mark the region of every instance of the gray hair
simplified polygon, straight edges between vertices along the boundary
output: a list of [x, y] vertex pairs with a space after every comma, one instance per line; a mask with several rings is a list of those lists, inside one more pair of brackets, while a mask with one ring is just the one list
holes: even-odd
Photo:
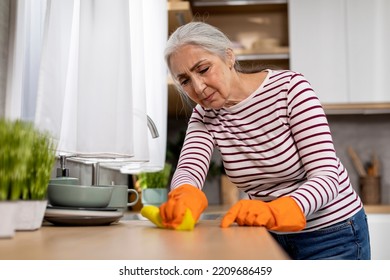
[[[225, 34], [215, 27], [203, 22], [190, 22], [178, 28], [172, 33], [167, 42], [164, 55], [165, 55], [165, 60], [169, 70], [171, 72], [170, 58], [181, 46], [190, 45], [198, 46], [209, 52], [218, 56], [225, 62], [227, 58], [227, 49], [233, 49], [233, 45], [229, 38]], [[188, 97], [180, 86], [174, 79], [177, 90], [181, 93], [182, 98], [186, 99], [187, 103], [189, 102]]]
[[233, 47], [232, 43], [229, 39], [225, 34], [215, 27], [203, 22], [191, 22], [178, 28], [170, 37], [166, 45], [165, 52], [165, 61], [170, 69], [170, 59], [171, 55], [175, 53], [179, 48], [185, 45], [193, 45], [201, 47], [207, 51], [218, 56], [225, 61], [227, 53], [226, 50], [234, 48]]

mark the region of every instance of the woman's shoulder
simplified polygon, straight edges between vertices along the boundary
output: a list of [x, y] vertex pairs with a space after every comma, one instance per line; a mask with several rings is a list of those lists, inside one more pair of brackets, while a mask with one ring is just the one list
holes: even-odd
[[268, 69], [264, 71], [268, 71], [272, 77], [277, 76], [289, 76], [291, 77], [297, 75], [302, 75], [301, 73], [293, 70], [287, 69]]
[[206, 108], [198, 104], [194, 107], [190, 120], [191, 121], [206, 123], [213, 119], [218, 118], [216, 117], [220, 115], [225, 113], [223, 109], [215, 110], [217, 109]]
[[300, 72], [295, 71], [291, 70], [269, 69], [269, 79], [269, 83], [273, 83], [276, 81], [288, 81], [288, 83], [295, 83], [301, 81], [307, 81], [304, 75]]
[[209, 110], [210, 109], [205, 108], [202, 106], [198, 104], [197, 103], [193, 109], [191, 116], [191, 119], [203, 119], [205, 115], [206, 115]]

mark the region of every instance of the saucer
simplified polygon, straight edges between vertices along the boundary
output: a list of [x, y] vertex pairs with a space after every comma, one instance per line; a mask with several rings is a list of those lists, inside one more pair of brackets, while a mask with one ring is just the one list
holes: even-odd
[[66, 226], [93, 226], [108, 225], [115, 222], [119, 221], [123, 217], [123, 213], [120, 211], [116, 211], [116, 208], [106, 210], [98, 209], [100, 210], [82, 209], [70, 209], [65, 207], [61, 208], [55, 207], [48, 207], [45, 212], [44, 219], [45, 220], [55, 225]]
[[47, 209], [54, 209], [71, 210], [75, 210], [98, 211], [117, 211], [118, 209], [119, 208], [109, 207], [98, 207], [100, 208], [94, 207], [75, 207], [59, 206], [55, 206], [49, 205], [48, 204]]

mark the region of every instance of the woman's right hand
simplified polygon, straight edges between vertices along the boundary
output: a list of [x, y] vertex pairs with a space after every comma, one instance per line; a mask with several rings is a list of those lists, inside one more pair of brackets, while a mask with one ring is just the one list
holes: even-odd
[[187, 209], [189, 209], [196, 224], [202, 212], [207, 208], [208, 204], [207, 198], [203, 192], [196, 187], [188, 184], [186, 184], [176, 188], [169, 193], [167, 202], [163, 203], [160, 207], [160, 213], [162, 220], [163, 225], [168, 228], [176, 229], [182, 223]]

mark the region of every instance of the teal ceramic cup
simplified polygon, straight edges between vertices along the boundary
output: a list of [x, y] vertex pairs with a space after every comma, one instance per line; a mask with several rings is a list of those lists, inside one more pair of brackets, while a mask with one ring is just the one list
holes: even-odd
[[[135, 205], [138, 201], [139, 200], [139, 196], [138, 192], [134, 189], [129, 189], [127, 185], [110, 185], [113, 189], [110, 201], [108, 207], [111, 208], [117, 208], [117, 209], [122, 211], [126, 211], [128, 206], [129, 207]], [[135, 197], [133, 201], [129, 201], [129, 194], [134, 192], [135, 196]]]

